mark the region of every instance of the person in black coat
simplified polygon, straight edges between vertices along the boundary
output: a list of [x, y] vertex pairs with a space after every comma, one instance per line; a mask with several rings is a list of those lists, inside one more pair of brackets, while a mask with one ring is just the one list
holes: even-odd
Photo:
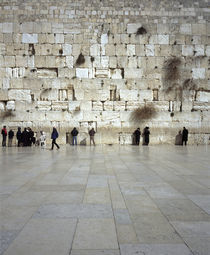
[[185, 147], [187, 145], [188, 137], [188, 130], [184, 127], [183, 126], [182, 137], [182, 146], [185, 142]]
[[3, 128], [1, 132], [2, 136], [2, 147], [6, 147], [6, 143], [7, 131], [6, 126], [3, 126]]
[[135, 145], [139, 145], [141, 132], [140, 129], [141, 128], [137, 128], [134, 132], [135, 140]]
[[18, 130], [16, 134], [16, 137], [18, 141], [18, 147], [20, 147], [22, 141], [21, 140], [21, 129], [22, 128], [18, 127]]
[[71, 132], [71, 134], [73, 138], [73, 145], [77, 145], [77, 136], [79, 132], [78, 131], [75, 126]]
[[60, 149], [59, 145], [56, 143], [56, 139], [57, 139], [59, 135], [55, 127], [53, 127], [53, 130], [51, 136], [52, 141], [52, 145], [51, 150], [53, 150], [54, 146], [55, 144], [58, 150], [59, 149]]
[[10, 131], [8, 133], [8, 147], [11, 147], [12, 146], [12, 142], [14, 135], [14, 133], [12, 129], [10, 129]]
[[144, 140], [143, 145], [148, 145], [149, 143], [149, 138], [150, 132], [149, 127], [145, 127], [144, 130], [143, 134]]
[[21, 135], [21, 140], [23, 144], [24, 147], [29, 145], [29, 133], [25, 127], [24, 130]]

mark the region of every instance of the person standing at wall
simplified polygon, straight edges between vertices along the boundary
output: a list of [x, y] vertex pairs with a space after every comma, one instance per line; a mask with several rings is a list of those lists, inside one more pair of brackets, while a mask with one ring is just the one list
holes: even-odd
[[71, 134], [73, 138], [73, 145], [77, 145], [77, 136], [79, 132], [78, 131], [75, 126], [71, 132]]
[[52, 141], [52, 145], [51, 150], [53, 150], [54, 146], [55, 144], [58, 150], [59, 149], [60, 149], [59, 145], [56, 143], [56, 139], [57, 139], [59, 135], [55, 127], [53, 127], [53, 130], [51, 136]]
[[8, 147], [12, 147], [12, 143], [14, 135], [14, 133], [12, 129], [10, 129], [10, 131], [8, 133]]
[[45, 131], [40, 131], [40, 145], [42, 149], [46, 146], [46, 136], [44, 132]]
[[90, 147], [92, 142], [95, 147], [95, 145], [94, 136], [96, 132], [95, 131], [93, 127], [89, 132], [90, 138]]
[[138, 128], [134, 131], [135, 141], [135, 145], [139, 145], [140, 141], [140, 137], [141, 133], [140, 128]]
[[18, 141], [18, 147], [20, 147], [21, 143], [21, 129], [22, 128], [18, 127], [18, 130], [16, 134], [16, 137]]
[[182, 137], [182, 146], [184, 142], [186, 147], [187, 144], [188, 138], [188, 130], [184, 127], [183, 126]]
[[149, 144], [149, 140], [150, 132], [149, 127], [145, 127], [143, 132], [144, 142], [143, 140], [143, 145], [148, 145]]
[[7, 131], [6, 126], [3, 126], [1, 133], [2, 135], [2, 147], [6, 147], [6, 143]]

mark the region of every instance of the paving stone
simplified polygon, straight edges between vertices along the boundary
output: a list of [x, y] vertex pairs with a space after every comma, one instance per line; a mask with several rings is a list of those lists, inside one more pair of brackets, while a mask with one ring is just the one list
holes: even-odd
[[137, 254], [146, 255], [168, 255], [168, 254], [172, 255], [176, 255], [180, 254], [185, 255], [193, 255], [186, 245], [180, 244], [154, 244], [148, 245], [150, 244], [129, 245], [123, 244], [124, 245], [120, 245], [121, 255], [133, 255]]
[[58, 254], [68, 254], [70, 245], [72, 241], [76, 225], [76, 220], [72, 219], [31, 219], [11, 245], [4, 254], [7, 255], [28, 254], [32, 255], [45, 254], [57, 255]]
[[73, 244], [73, 249], [118, 249], [117, 237], [115, 229], [115, 227], [113, 219], [80, 219], [78, 223]]

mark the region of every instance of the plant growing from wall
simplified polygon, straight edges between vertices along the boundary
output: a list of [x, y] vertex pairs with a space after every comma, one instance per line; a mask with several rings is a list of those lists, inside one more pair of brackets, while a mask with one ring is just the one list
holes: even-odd
[[14, 112], [12, 110], [8, 110], [0, 113], [2, 114], [0, 115], [2, 119], [13, 117], [15, 116]]
[[147, 33], [147, 30], [143, 27], [139, 27], [136, 33], [136, 35], [142, 35]]
[[76, 63], [77, 66], [84, 64], [85, 62], [85, 58], [83, 54], [81, 52], [76, 61]]
[[132, 112], [130, 118], [131, 121], [135, 123], [140, 123], [138, 122], [144, 121], [149, 119], [153, 119], [151, 118], [155, 117], [156, 113], [157, 113], [156, 108], [152, 105], [146, 105], [142, 107], [139, 107]]

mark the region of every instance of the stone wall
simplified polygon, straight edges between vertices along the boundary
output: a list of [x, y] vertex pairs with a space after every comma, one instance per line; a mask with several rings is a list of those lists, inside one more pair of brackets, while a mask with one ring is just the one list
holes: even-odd
[[[79, 128], [80, 133], [79, 140], [84, 142], [88, 137], [88, 129], [93, 126], [97, 129], [96, 143], [131, 143], [131, 134], [139, 125], [142, 130], [145, 125], [151, 126], [151, 143], [174, 143], [175, 136], [182, 127], [186, 126], [190, 132], [190, 143], [209, 143], [210, 127], [210, 81], [210, 57], [210, 35], [208, 0], [198, 1], [185, 0], [175, 1], [146, 0], [140, 1], [129, 0], [119, 1], [107, 0], [101, 1], [43, 0], [0, 0], [0, 99], [1, 123], [13, 128], [30, 126], [36, 131], [45, 130], [49, 137], [52, 126], [56, 126], [60, 133], [60, 142], [65, 143], [67, 134], [74, 126]], [[154, 117], [146, 119], [130, 119], [136, 109], [146, 106], [155, 109], [156, 113]]]

